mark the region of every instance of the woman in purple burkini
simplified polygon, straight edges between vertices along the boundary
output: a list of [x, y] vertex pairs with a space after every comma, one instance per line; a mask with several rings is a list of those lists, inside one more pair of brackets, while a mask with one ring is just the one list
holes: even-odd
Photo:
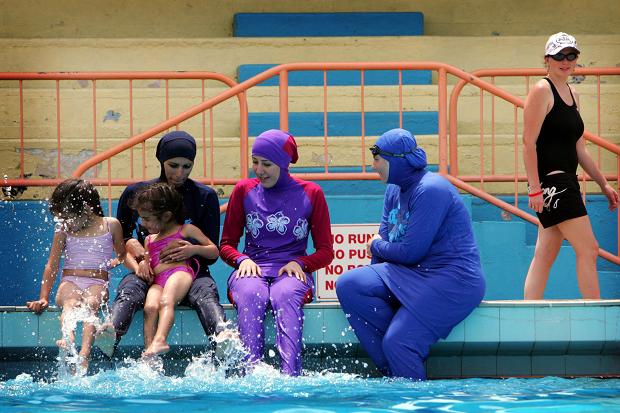
[[[312, 300], [314, 284], [311, 273], [329, 264], [333, 258], [333, 247], [328, 209], [323, 192], [318, 185], [291, 177], [288, 169], [290, 163], [295, 163], [298, 159], [296, 142], [290, 134], [279, 130], [268, 130], [257, 137], [252, 149], [252, 162], [256, 178], [242, 180], [235, 187], [230, 197], [222, 235], [220, 255], [227, 263], [235, 268], [229, 279], [229, 297], [237, 309], [237, 318], [241, 339], [248, 351], [250, 362], [262, 359], [264, 348], [264, 320], [268, 306], [272, 309], [276, 323], [276, 343], [281, 359], [282, 372], [295, 376], [301, 373], [303, 305]], [[306, 252], [309, 233], [311, 234], [316, 251], [308, 256]], [[245, 247], [243, 253], [236, 250], [245, 228]]]

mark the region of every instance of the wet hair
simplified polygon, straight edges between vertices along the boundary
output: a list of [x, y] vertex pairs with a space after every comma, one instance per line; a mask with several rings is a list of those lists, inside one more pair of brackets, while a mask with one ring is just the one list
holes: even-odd
[[183, 224], [185, 221], [185, 212], [182, 195], [175, 187], [166, 183], [158, 182], [147, 186], [138, 190], [130, 203], [130, 207], [135, 210], [139, 208], [147, 210], [159, 218], [167, 211], [171, 212], [173, 217], [178, 224]]
[[49, 201], [49, 209], [52, 214], [59, 217], [74, 216], [78, 216], [84, 213], [87, 207], [95, 214], [99, 216], [104, 216], [99, 194], [95, 187], [90, 182], [79, 179], [67, 179], [59, 184], [54, 190]]

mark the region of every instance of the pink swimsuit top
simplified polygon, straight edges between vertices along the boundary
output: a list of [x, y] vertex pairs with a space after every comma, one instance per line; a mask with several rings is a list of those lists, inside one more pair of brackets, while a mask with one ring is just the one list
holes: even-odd
[[147, 248], [149, 252], [150, 256], [150, 265], [152, 269], [156, 268], [160, 264], [159, 257], [160, 253], [171, 241], [179, 239], [181, 240], [185, 238], [182, 236], [181, 232], [183, 228], [182, 225], [179, 230], [175, 233], [161, 239], [154, 241], [149, 242]]
[[110, 271], [111, 260], [114, 249], [112, 235], [108, 228], [107, 233], [97, 236], [92, 236], [76, 237], [66, 234], [64, 269], [87, 270], [97, 270]]

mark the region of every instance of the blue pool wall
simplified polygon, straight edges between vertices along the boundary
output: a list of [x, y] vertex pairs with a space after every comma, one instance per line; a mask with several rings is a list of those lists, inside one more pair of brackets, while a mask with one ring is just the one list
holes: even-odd
[[[53, 223], [45, 201], [5, 201], [0, 204], [0, 217], [4, 224], [0, 236], [0, 246], [4, 267], [0, 275], [0, 306], [18, 306], [38, 297], [42, 272], [48, 256], [53, 232]], [[475, 233], [482, 256], [487, 284], [486, 300], [507, 299], [521, 299], [523, 284], [529, 263], [533, 254], [536, 237], [536, 227], [515, 217], [506, 220], [499, 209], [467, 194], [463, 198], [471, 213]], [[370, 193], [366, 195], [326, 195], [332, 224], [367, 223], [377, 223], [381, 209], [383, 188], [378, 182], [352, 182], [356, 193]], [[572, 299], [580, 297], [575, 277], [574, 251], [568, 246], [564, 246], [554, 266], [545, 296], [549, 299]], [[607, 211], [607, 201], [601, 196], [593, 195], [588, 197], [588, 210], [599, 245], [609, 251], [617, 251], [617, 214]], [[617, 266], [599, 258], [598, 268], [603, 298], [620, 298], [620, 274]], [[226, 280], [232, 269], [220, 260], [210, 268], [218, 284], [222, 302], [226, 302]], [[111, 283], [111, 297], [115, 295], [115, 288], [127, 271], [121, 266], [112, 270]], [[527, 200], [521, 197], [519, 204], [521, 208], [526, 209]], [[328, 193], [331, 183], [322, 183]], [[512, 202], [512, 197], [505, 197], [506, 202]], [[116, 200], [111, 207], [116, 211]], [[107, 202], [104, 206], [107, 215]]]

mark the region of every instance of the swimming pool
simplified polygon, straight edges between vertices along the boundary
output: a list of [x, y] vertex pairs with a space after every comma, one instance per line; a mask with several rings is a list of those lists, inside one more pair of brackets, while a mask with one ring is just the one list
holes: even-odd
[[261, 365], [251, 374], [244, 377], [226, 378], [223, 370], [216, 370], [206, 357], [195, 357], [179, 375], [169, 375], [142, 362], [126, 359], [113, 369], [103, 370], [91, 376], [40, 380], [25, 372], [13, 379], [0, 382], [0, 411], [4, 413], [29, 412], [115, 412], [123, 413], [192, 412], [286, 412], [290, 413], [313, 412], [505, 412], [539, 412], [544, 411], [565, 412], [620, 412], [620, 379], [566, 379], [551, 377], [536, 379], [489, 379], [435, 380], [424, 382], [414, 382], [403, 380], [364, 378], [355, 375], [329, 372], [310, 372], [302, 377], [293, 378], [280, 375], [273, 367]]

